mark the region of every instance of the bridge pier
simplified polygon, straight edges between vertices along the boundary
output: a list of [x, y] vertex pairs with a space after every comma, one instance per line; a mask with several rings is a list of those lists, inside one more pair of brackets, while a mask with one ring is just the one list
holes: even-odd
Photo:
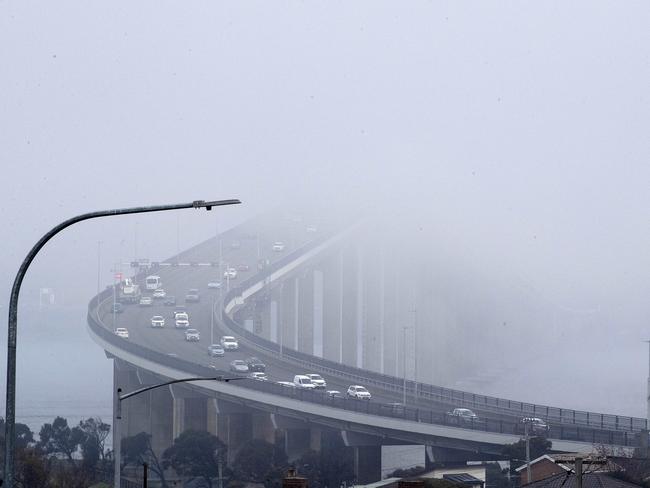
[[314, 273], [313, 269], [309, 269], [305, 274], [298, 278], [299, 282], [299, 299], [298, 306], [299, 312], [298, 331], [298, 351], [313, 355], [314, 333]]
[[354, 471], [357, 483], [366, 484], [378, 481], [381, 479], [381, 446], [358, 446], [354, 448]]
[[326, 329], [323, 335], [323, 357], [329, 360], [342, 362], [342, 335], [343, 330], [342, 325], [342, 277], [339, 262], [342, 254], [338, 253], [327, 258], [323, 265], [324, 272], [323, 275], [323, 322]]
[[219, 438], [227, 445], [227, 463], [231, 464], [234, 460], [240, 448], [247, 442], [253, 438], [253, 428], [252, 415], [248, 413], [230, 413], [228, 414], [222, 414], [218, 416], [218, 426]]

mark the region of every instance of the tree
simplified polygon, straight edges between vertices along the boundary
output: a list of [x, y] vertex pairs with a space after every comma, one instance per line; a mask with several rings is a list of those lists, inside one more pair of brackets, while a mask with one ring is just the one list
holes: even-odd
[[66, 419], [57, 416], [51, 424], [47, 423], [42, 426], [39, 435], [40, 439], [37, 445], [38, 449], [48, 455], [58, 455], [65, 456], [71, 463], [73, 460], [73, 455], [77, 450], [84, 434], [78, 427], [70, 428]]
[[163, 452], [163, 468], [172, 467], [176, 473], [182, 476], [202, 477], [210, 488], [212, 487], [212, 479], [218, 475], [218, 464], [225, 458], [226, 447], [224, 443], [215, 436], [205, 431], [187, 430], [175, 439], [173, 445]]
[[233, 475], [237, 480], [249, 482], [262, 483], [269, 479], [279, 479], [287, 466], [287, 460], [283, 450], [277, 448], [273, 445], [263, 440], [253, 439], [244, 445], [238, 453], [233, 463]]
[[[526, 459], [526, 441], [523, 439], [512, 444], [505, 445], [502, 450], [502, 453], [514, 462], [519, 462], [519, 465], [524, 464]], [[542, 437], [530, 437], [530, 458], [531, 460], [549, 452], [552, 447], [552, 442]]]
[[[15, 436], [16, 434], [15, 449], [20, 450], [25, 449], [34, 444], [33, 432], [31, 430], [26, 424], [16, 423], [15, 426]], [[5, 422], [4, 418], [0, 417], [0, 448], [3, 454], [4, 453], [5, 445]]]
[[92, 457], [96, 457], [97, 461], [106, 459], [105, 441], [109, 434], [111, 428], [109, 424], [105, 423], [99, 418], [96, 419], [91, 417], [79, 423], [79, 428], [83, 434], [80, 444], [86, 460], [86, 453]]
[[143, 431], [133, 436], [122, 439], [121, 443], [122, 459], [125, 465], [131, 464], [136, 465], [148, 464], [152, 472], [156, 474], [160, 478], [163, 488], [167, 488], [167, 483], [164, 475], [164, 471], [163, 467], [155, 453], [151, 445], [151, 436]]

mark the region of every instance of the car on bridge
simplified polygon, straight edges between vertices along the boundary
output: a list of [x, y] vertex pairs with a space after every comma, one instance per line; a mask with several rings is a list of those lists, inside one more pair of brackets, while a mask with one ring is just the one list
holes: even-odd
[[317, 227], [314, 225], [308, 225], [306, 228], [306, 232], [311, 233], [316, 233], [317, 231]]
[[213, 280], [209, 282], [208, 283], [207, 285], [208, 289], [217, 289], [221, 288], [222, 285], [220, 281], [217, 280]]
[[189, 318], [187, 314], [188, 313], [179, 313], [175, 315], [175, 327], [178, 328], [182, 328], [186, 329], [189, 328]]
[[344, 396], [340, 391], [336, 390], [328, 390], [327, 389], [326, 394], [329, 398], [344, 398]]
[[175, 306], [176, 304], [176, 300], [175, 296], [166, 296], [163, 302], [163, 305], [168, 306]]
[[227, 279], [232, 280], [237, 278], [237, 271], [235, 268], [229, 267], [224, 272], [224, 279]]
[[246, 373], [250, 370], [248, 370], [248, 366], [244, 360], [233, 360], [230, 364], [230, 369], [232, 372], [241, 373]]
[[233, 240], [230, 245], [231, 249], [236, 250], [241, 248], [241, 242], [237, 240]]
[[195, 288], [189, 290], [185, 297], [185, 302], [188, 303], [196, 303], [200, 302], [200, 297], [199, 290]]
[[187, 329], [185, 333], [185, 340], [189, 342], [196, 342], [200, 341], [200, 334], [198, 330], [196, 329]]
[[254, 372], [265, 372], [266, 366], [262, 361], [255, 357], [251, 357], [246, 360], [247, 366], [248, 364], [249, 371]]
[[268, 381], [268, 376], [263, 372], [253, 372], [248, 376], [252, 379], [260, 381]]
[[275, 383], [277, 384], [284, 387], [291, 388], [295, 388], [295, 386], [293, 382], [285, 381], [279, 381]]
[[153, 305], [153, 301], [152, 297], [148, 296], [142, 296], [139, 301], [139, 305], [142, 306], [151, 306]]
[[477, 423], [479, 420], [479, 416], [471, 410], [467, 408], [454, 408], [451, 412], [447, 412], [447, 416], [451, 419], [463, 423]]
[[208, 348], [208, 353], [210, 357], [217, 357], [224, 356], [225, 351], [224, 350], [223, 346], [219, 344], [211, 344]]
[[118, 302], [117, 302], [112, 305], [112, 309], [111, 309], [113, 313], [121, 313], [124, 311], [124, 307], [122, 303]]
[[151, 327], [154, 328], [163, 328], [165, 325], [165, 318], [159, 315], [156, 315], [151, 318]]
[[245, 272], [250, 270], [250, 266], [247, 264], [239, 264], [236, 269], [240, 272]]
[[305, 376], [309, 377], [317, 389], [324, 389], [328, 386], [326, 382], [322, 376], [318, 374], [306, 374]]
[[223, 336], [220, 341], [221, 344], [225, 350], [237, 350], [239, 347], [238, 341], [232, 336]]
[[160, 287], [153, 292], [153, 298], [156, 299], [161, 299], [166, 297], [166, 291]]
[[284, 251], [285, 248], [285, 244], [284, 243], [280, 241], [276, 241], [273, 245], [272, 247], [273, 251], [277, 252], [281, 252]]
[[293, 382], [296, 388], [304, 389], [308, 389], [312, 390], [316, 388], [316, 386], [308, 376], [304, 375], [295, 375]]
[[354, 398], [364, 400], [370, 400], [371, 396], [370, 392], [364, 387], [360, 385], [350, 385], [347, 391], [347, 396], [350, 398]]
[[125, 328], [116, 328], [114, 332], [116, 336], [126, 339], [130, 338], [129, 337], [129, 333], [127, 329]]
[[549, 425], [541, 418], [531, 417], [527, 417], [520, 419], [517, 429], [520, 434], [525, 434], [526, 430], [526, 426], [528, 426], [528, 434], [535, 436], [544, 436], [548, 434], [550, 429]]

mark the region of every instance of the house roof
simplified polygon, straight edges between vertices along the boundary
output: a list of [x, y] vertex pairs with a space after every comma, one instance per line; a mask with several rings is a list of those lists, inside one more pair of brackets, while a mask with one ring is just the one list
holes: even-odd
[[453, 474], [443, 474], [443, 479], [456, 483], [470, 485], [483, 485], [484, 481], [471, 475], [467, 473], [455, 473]]
[[[635, 488], [641, 486], [632, 483], [620, 480], [602, 473], [589, 473], [583, 475], [583, 488]], [[527, 488], [577, 488], [577, 479], [575, 474], [567, 472], [558, 474], [547, 478], [524, 485]]]
[[[556, 464], [560, 467], [566, 471], [570, 471], [570, 468], [564, 464], [559, 462], [558, 463], [559, 459], [554, 456], [556, 455], [551, 456], [547, 454], [542, 455], [530, 461], [530, 465], [532, 466], [537, 463], [545, 459], [551, 462]], [[527, 464], [525, 462], [523, 465], [515, 469], [516, 472], [520, 472], [526, 468]]]

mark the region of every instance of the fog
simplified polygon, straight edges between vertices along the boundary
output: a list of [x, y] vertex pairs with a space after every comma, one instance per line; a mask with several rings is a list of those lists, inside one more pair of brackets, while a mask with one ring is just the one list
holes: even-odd
[[[644, 416], [649, 307], [650, 115], [650, 12], [645, 2], [588, 2], [562, 3], [451, 2], [199, 3], [148, 2], [132, 3], [3, 3], [0, 18], [0, 158], [4, 181], [0, 220], [4, 236], [0, 264], [0, 306], [5, 316], [12, 280], [24, 255], [45, 231], [68, 217], [92, 210], [207, 199], [240, 198], [244, 205], [207, 212], [192, 210], [85, 222], [72, 227], [47, 244], [32, 265], [22, 288], [20, 318], [39, 304], [39, 288], [53, 288], [57, 306], [78, 311], [79, 322], [53, 325], [41, 316], [19, 332], [19, 356], [43, 359], [20, 364], [18, 393], [37, 402], [39, 385], [53, 399], [61, 385], [69, 384], [67, 393], [84, 399], [91, 384], [110, 402], [111, 368], [99, 346], [94, 350], [99, 366], [67, 365], [53, 368], [85, 331], [82, 312], [96, 291], [110, 283], [119, 264], [137, 258], [162, 259], [270, 209], [300, 213], [309, 209], [334, 222], [358, 213], [372, 224], [363, 243], [388, 245], [390, 254], [408, 255], [408, 272], [422, 301], [437, 301], [455, 315], [463, 352], [451, 341], [445, 383], [524, 400]], [[422, 328], [435, 336], [441, 325], [423, 311]], [[54, 327], [56, 340], [39, 336], [38, 328]]]

